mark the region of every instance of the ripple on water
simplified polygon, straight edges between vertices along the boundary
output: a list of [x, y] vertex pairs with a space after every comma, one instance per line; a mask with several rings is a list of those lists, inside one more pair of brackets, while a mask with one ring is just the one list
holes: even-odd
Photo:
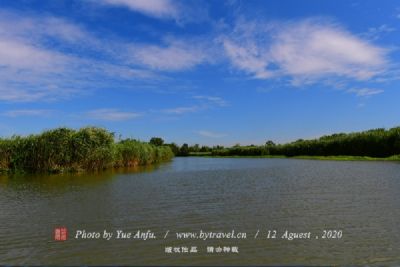
[[[290, 265], [347, 264], [395, 264], [400, 262], [400, 238], [398, 228], [400, 216], [400, 165], [386, 162], [351, 162], [274, 159], [207, 158], [177, 158], [172, 162], [151, 169], [95, 174], [44, 176], [0, 177], [0, 264], [93, 265], [123, 264], [127, 265], [138, 264], [158, 265], [207, 264], [261, 265], [282, 264]], [[66, 225], [71, 233], [79, 229], [85, 229], [89, 231], [150, 229], [162, 237], [167, 229], [172, 232], [183, 231], [247, 231], [251, 237], [259, 229], [265, 233], [269, 229], [274, 229], [281, 233], [286, 230], [293, 231], [310, 231], [314, 234], [319, 234], [325, 229], [343, 229], [343, 238], [339, 240], [269, 240], [265, 238], [238, 240], [179, 241], [173, 238], [173, 234], [165, 240], [161, 239], [149, 241], [117, 240], [74, 240], [58, 243], [52, 241], [53, 227]], [[239, 245], [240, 255], [208, 255], [204, 253], [172, 257], [164, 253], [164, 247], [170, 245], [196, 245], [203, 249], [211, 244]]]

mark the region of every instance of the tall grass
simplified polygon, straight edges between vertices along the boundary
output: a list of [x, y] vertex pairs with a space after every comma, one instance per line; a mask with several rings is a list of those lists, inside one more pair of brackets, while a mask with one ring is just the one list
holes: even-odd
[[7, 171], [50, 172], [77, 171], [87, 170], [91, 171], [115, 167], [124, 167], [150, 164], [168, 160], [172, 158], [173, 154], [170, 148], [165, 146], [155, 146], [150, 144], [129, 139], [115, 142], [114, 134], [104, 129], [95, 127], [86, 127], [76, 130], [65, 128], [59, 128], [47, 131], [37, 135], [31, 135], [24, 137], [16, 136], [6, 139], [0, 139], [0, 170]]
[[271, 142], [263, 146], [240, 146], [228, 148], [213, 149], [211, 153], [216, 156], [232, 156], [236, 155], [249, 156], [280, 155], [292, 157], [295, 156], [353, 156], [381, 158], [390, 157], [396, 155], [400, 155], [400, 127], [395, 127], [387, 130], [382, 128], [359, 132], [334, 134], [316, 139], [308, 140], [304, 140], [300, 139], [294, 142], [276, 145]]
[[115, 159], [114, 164], [117, 166], [123, 166], [127, 167], [130, 166], [145, 165], [169, 160], [173, 157], [173, 153], [171, 149], [167, 146], [157, 146], [147, 143], [140, 142], [136, 140], [128, 139], [119, 142], [115, 144]]

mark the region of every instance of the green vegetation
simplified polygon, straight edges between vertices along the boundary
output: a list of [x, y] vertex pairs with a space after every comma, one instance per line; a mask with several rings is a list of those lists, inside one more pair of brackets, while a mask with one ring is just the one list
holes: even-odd
[[316, 160], [314, 159], [323, 160], [329, 160], [348, 161], [400, 161], [400, 155], [395, 155], [395, 156], [380, 158], [375, 157], [357, 156], [296, 156], [291, 158], [304, 159], [309, 159]]
[[152, 144], [156, 146], [162, 146], [164, 144], [164, 140], [162, 138], [158, 137], [154, 137], [150, 139], [150, 144]]
[[307, 155], [314, 156], [340, 156], [338, 155], [373, 157], [382, 158], [400, 154], [400, 127], [387, 130], [383, 129], [375, 129], [366, 131], [347, 134], [343, 133], [324, 136], [318, 139], [310, 140], [300, 140], [284, 145], [277, 145], [268, 147], [270, 153], [275, 155], [279, 154], [289, 156]]
[[[188, 148], [190, 155], [201, 156], [209, 155], [214, 156], [246, 156], [269, 157], [292, 157], [303, 158], [341, 160], [374, 160], [378, 159], [395, 160], [400, 160], [400, 127], [386, 130], [382, 128], [365, 131], [346, 134], [342, 133], [325, 136], [317, 139], [307, 140], [300, 139], [294, 142], [283, 144], [276, 144], [271, 141], [267, 141], [265, 145], [259, 146], [252, 145], [248, 146], [243, 146], [237, 145], [227, 148], [220, 146], [211, 148], [207, 147], [203, 148], [202, 151], [195, 151], [195, 145]], [[209, 152], [207, 153], [200, 153], [198, 152]]]
[[200, 147], [197, 143], [193, 146], [189, 146], [189, 145], [185, 143], [180, 147], [176, 144], [174, 143], [170, 143], [172, 144], [168, 144], [175, 156], [186, 156], [201, 155], [205, 155], [210, 154], [213, 149], [217, 149], [224, 148], [219, 146], [212, 148], [205, 146]]
[[6, 171], [49, 172], [80, 171], [92, 171], [115, 167], [125, 167], [150, 164], [165, 161], [170, 159], [174, 156], [171, 150], [168, 146], [159, 146], [130, 139], [122, 140], [116, 142], [113, 134], [102, 128], [91, 127], [87, 127], [79, 130], [75, 130], [67, 128], [60, 128], [43, 132], [37, 135], [31, 135], [24, 137], [16, 136], [6, 139], [0, 139], [0, 170]]
[[377, 129], [346, 134], [345, 133], [335, 134], [311, 140], [299, 140], [285, 144], [277, 144], [268, 140], [265, 145], [257, 146], [253, 145], [247, 146], [236, 145], [228, 148], [221, 146], [210, 147], [184, 144], [180, 147], [175, 144], [164, 144], [164, 140], [159, 137], [154, 137], [147, 143], [132, 139], [128, 139], [115, 141], [114, 134], [102, 128], [86, 127], [78, 130], [62, 128], [46, 131], [37, 135], [30, 135], [25, 137], [17, 136], [0, 140], [0, 171], [53, 172], [78, 171], [94, 171], [108, 168], [127, 167], [152, 164], [169, 160], [175, 155], [180, 156], [249, 157], [290, 157], [306, 159], [351, 160], [400, 160], [400, 127], [389, 129]]
[[379, 158], [375, 157], [353, 156], [305, 156], [307, 155], [300, 156], [296, 156], [290, 157], [282, 155], [261, 155], [263, 156], [257, 155], [234, 155], [226, 156], [212, 155], [212, 153], [206, 152], [202, 153], [190, 153], [190, 156], [201, 157], [225, 158], [279, 158], [302, 159], [319, 160], [323, 160], [346, 161], [400, 161], [400, 155], [390, 156], [392, 157]]

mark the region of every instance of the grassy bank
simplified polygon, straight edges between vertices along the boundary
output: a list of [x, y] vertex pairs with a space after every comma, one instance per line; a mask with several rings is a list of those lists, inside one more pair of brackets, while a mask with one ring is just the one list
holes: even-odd
[[383, 158], [374, 157], [360, 156], [303, 156], [285, 157], [288, 158], [306, 159], [317, 160], [327, 160], [346, 161], [400, 161], [400, 155], [394, 155], [396, 156], [392, 156]]
[[310, 156], [304, 155], [300, 156], [296, 156], [272, 155], [218, 155], [214, 155], [210, 152], [203, 152], [201, 153], [190, 153], [189, 156], [197, 157], [201, 157], [224, 158], [277, 158], [296, 159], [300, 159], [321, 160], [325, 160], [348, 161], [400, 161], [400, 155], [391, 156], [391, 157], [380, 158], [376, 157], [358, 156]]
[[23, 137], [19, 136], [15, 136], [5, 139], [0, 139], [0, 170], [4, 171], [13, 172], [23, 171], [26, 172], [55, 172], [78, 171], [95, 171], [110, 168], [135, 166], [151, 164], [168, 160], [172, 158], [173, 154], [170, 148], [166, 146], [156, 146], [151, 144], [130, 139], [115, 141], [114, 134], [102, 128], [90, 127], [86, 127], [76, 130], [66, 128], [62, 128], [46, 131], [40, 134]]
[[[299, 157], [306, 158], [308, 157], [324, 159], [326, 156], [329, 159], [356, 159], [360, 160], [365, 159], [386, 159], [399, 158], [395, 155], [400, 155], [400, 127], [388, 129], [383, 128], [351, 133], [338, 133], [321, 137], [316, 139], [305, 140], [301, 139], [285, 144], [276, 144], [272, 141], [268, 141], [263, 145], [257, 146], [253, 145], [247, 146], [236, 145], [231, 147], [216, 146], [212, 148], [200, 148], [198, 152], [209, 152], [214, 156], [276, 156]], [[196, 152], [191, 147], [189, 147], [189, 152]]]

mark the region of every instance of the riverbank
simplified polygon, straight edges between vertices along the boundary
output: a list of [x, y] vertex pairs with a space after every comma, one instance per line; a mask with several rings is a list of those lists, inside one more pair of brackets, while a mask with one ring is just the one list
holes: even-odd
[[222, 145], [215, 145], [212, 147], [195, 145], [191, 146], [186, 145], [182, 146], [178, 155], [185, 156], [192, 154], [199, 156], [204, 156], [210, 154], [214, 156], [252, 156], [259, 157], [268, 156], [266, 157], [274, 156], [299, 157], [303, 158], [324, 159], [327, 157], [331, 160], [393, 160], [397, 160], [395, 155], [400, 155], [400, 126], [388, 129], [382, 128], [350, 133], [336, 133], [329, 135], [322, 136], [319, 138], [306, 140], [300, 139], [292, 142], [276, 144], [271, 140], [266, 141], [263, 145], [243, 145], [237, 144], [230, 147], [225, 147]]
[[296, 159], [300, 159], [321, 160], [344, 161], [400, 161], [400, 155], [395, 155], [390, 157], [382, 158], [373, 157], [359, 156], [309, 156], [305, 155], [301, 156], [295, 156], [291, 157], [282, 155], [261, 155], [257, 156], [235, 155], [230, 155], [226, 156], [214, 155], [210, 152], [205, 152], [201, 153], [190, 153], [189, 156], [192, 157], [200, 157], [223, 158], [275, 158]]
[[10, 138], [0, 139], [0, 170], [4, 172], [49, 172], [53, 173], [66, 172], [97, 171], [112, 168], [130, 167], [153, 164], [169, 160], [174, 156], [172, 150], [167, 146], [158, 146], [132, 139], [116, 140], [114, 134], [102, 128], [92, 127], [87, 127], [77, 130], [66, 128], [59, 128], [46, 131], [40, 134], [25, 136], [14, 136]]

